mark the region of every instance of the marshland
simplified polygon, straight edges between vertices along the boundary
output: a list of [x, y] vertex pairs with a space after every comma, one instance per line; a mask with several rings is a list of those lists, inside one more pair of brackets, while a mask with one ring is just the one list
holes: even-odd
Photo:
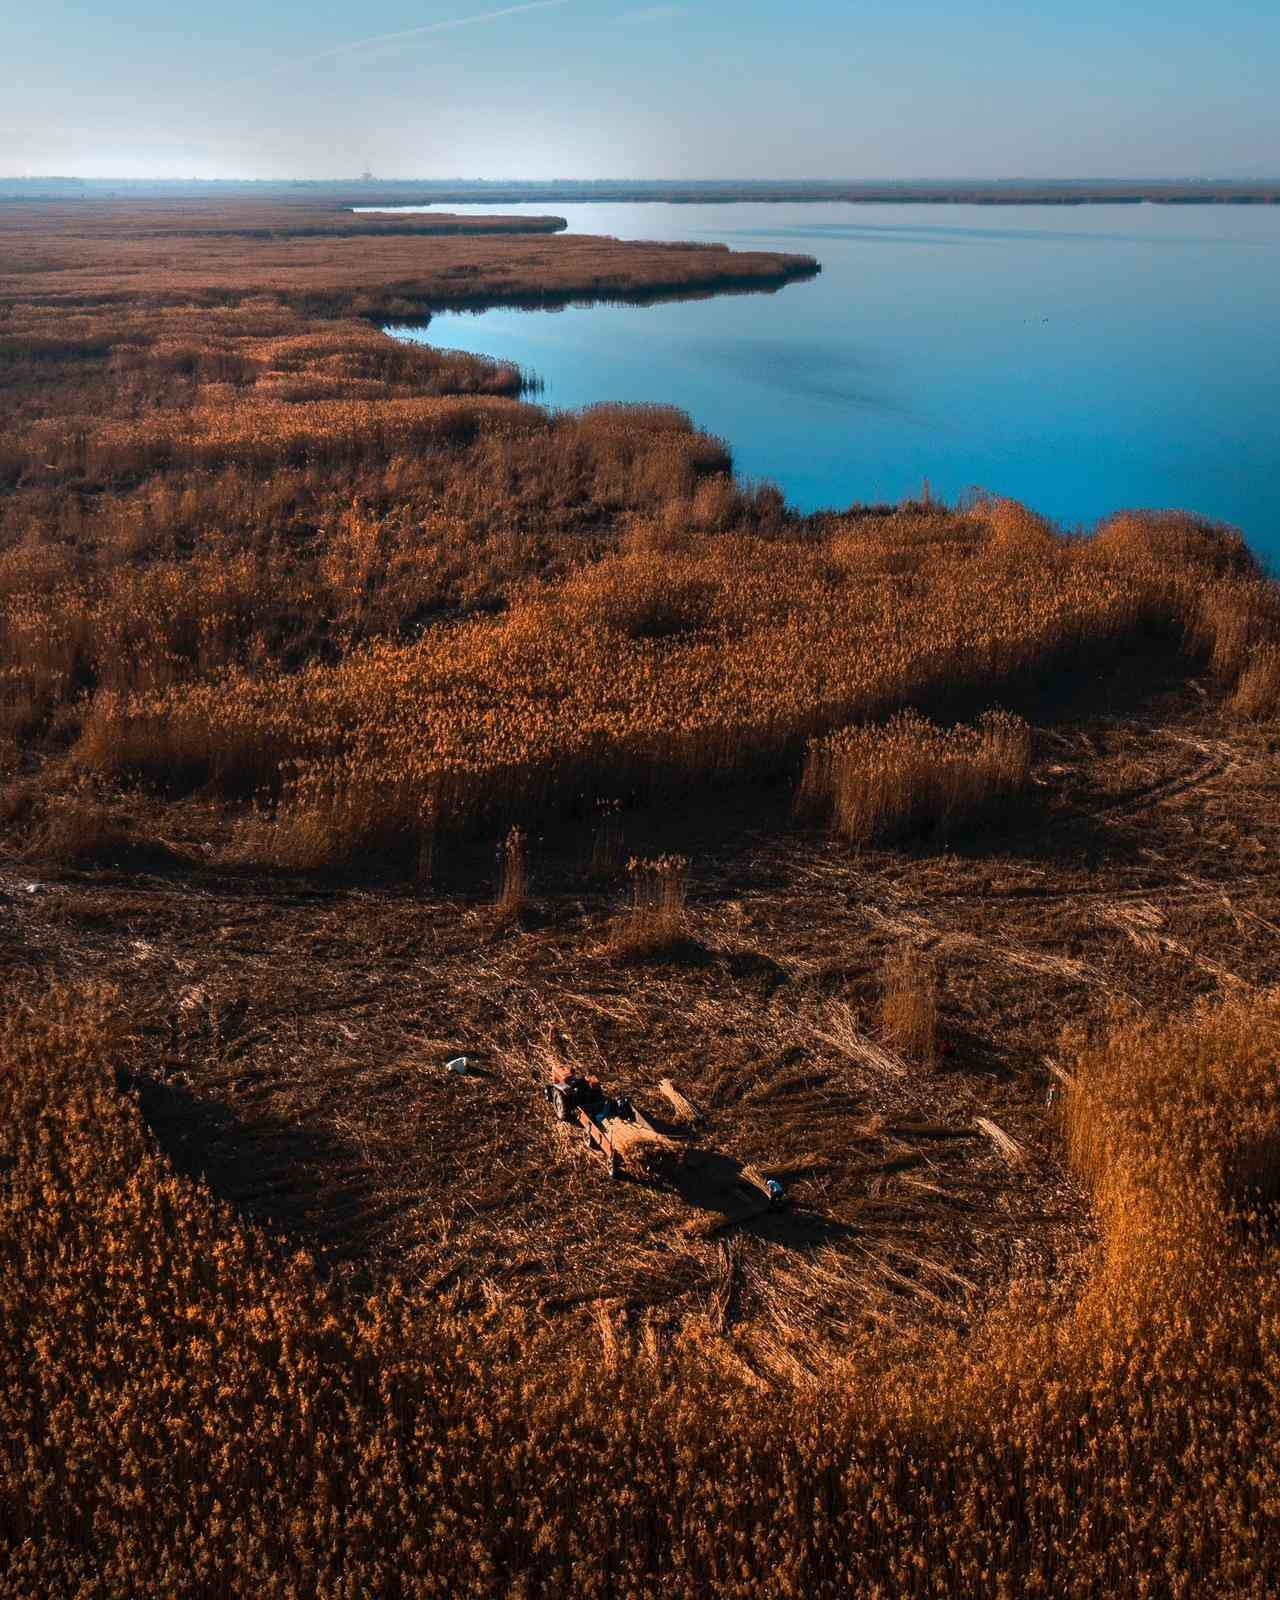
[[[777, 483], [791, 505], [807, 512], [932, 495], [953, 503], [978, 487], [1025, 502], [1069, 530], [1090, 529], [1121, 507], [1183, 507], [1239, 527], [1266, 559], [1280, 550], [1280, 504], [1271, 486], [1272, 414], [1280, 399], [1273, 282], [1280, 251], [1280, 209], [1262, 205], [991, 202], [985, 201], [718, 200], [556, 202], [570, 231], [661, 241], [727, 242], [739, 250], [806, 252], [820, 259], [822, 272], [763, 303], [751, 296], [667, 302], [640, 312], [622, 305], [584, 302], [546, 317], [508, 305], [444, 310], [424, 328], [390, 324], [398, 336], [512, 361], [539, 376], [539, 403], [569, 409], [618, 400], [679, 404], [706, 430], [731, 441], [738, 476]], [[532, 220], [547, 204], [536, 199], [511, 208]], [[383, 213], [409, 221], [421, 210]]]
[[[804, 512], [671, 403], [547, 410], [519, 362], [435, 346], [431, 318], [450, 306], [658, 301], [731, 290], [757, 319], [815, 286], [813, 256], [568, 233], [556, 217], [369, 216], [332, 203], [244, 199], [46, 203], [0, 212], [0, 1213], [0, 1561], [9, 1595], [1268, 1595], [1276, 1585], [1279, 1081], [1280, 597], [1249, 537], [1202, 512], [1116, 506], [1085, 534], [993, 489]], [[563, 1066], [593, 1073], [714, 1159], [783, 1184], [787, 1205], [737, 1226], [686, 1188], [608, 1177], [548, 1116], [541, 1087]]]

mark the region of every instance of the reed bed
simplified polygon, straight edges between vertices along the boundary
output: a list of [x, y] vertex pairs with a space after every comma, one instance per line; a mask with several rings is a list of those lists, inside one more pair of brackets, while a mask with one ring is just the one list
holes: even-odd
[[1256, 578], [1258, 565], [1242, 534], [1226, 525], [1182, 511], [1138, 510], [1121, 512], [1104, 520], [1090, 544], [1096, 555], [1111, 562], [1143, 566], [1155, 561], [1181, 570], [1198, 570], [1217, 578]]
[[1227, 686], [1233, 685], [1254, 661], [1259, 650], [1274, 642], [1280, 621], [1280, 597], [1274, 584], [1254, 579], [1220, 581], [1203, 590], [1199, 598], [1195, 626], [1196, 643], [1207, 656], [1211, 670]]
[[[1067, 1147], [1095, 1202], [1102, 1244], [1064, 1272], [1027, 1271], [982, 1314], [961, 1247], [935, 1260], [914, 1230], [910, 1195], [941, 1197], [937, 1238], [989, 1234], [1001, 1262], [1024, 1255], [991, 1182], [946, 1188], [937, 1151], [974, 1139], [1011, 1203], [1050, 1153], [1004, 1112], [940, 1127], [920, 1121], [936, 987], [918, 964], [889, 973], [875, 1042], [874, 992], [837, 991], [822, 928], [806, 950], [815, 985], [736, 1018], [726, 985], [787, 977], [720, 927], [702, 961], [631, 969], [611, 994], [600, 947], [542, 930], [477, 944], [465, 910], [384, 894], [311, 910], [303, 942], [259, 946], [259, 916], [291, 889], [173, 890], [190, 941], [171, 963], [144, 938], [160, 887], [100, 904], [82, 873], [44, 912], [63, 932], [19, 939], [34, 913], [0, 904], [0, 1593], [19, 1595], [609, 1596], [900, 1595], [1270, 1595], [1280, 1584], [1274, 1517], [1280, 1311], [1274, 1269], [1277, 1013], [1269, 993], [1156, 1021], [1110, 1021], [1062, 1042]], [[824, 808], [836, 803], [831, 753], [897, 748], [912, 782], [875, 825], [948, 825], [1025, 769], [1025, 730], [1008, 718], [988, 760], [983, 728], [942, 728], [1018, 691], [1179, 640], [1251, 707], [1268, 696], [1275, 602], [1235, 535], [1174, 513], [1127, 514], [1087, 545], [1004, 501], [796, 519], [773, 493], [736, 486], [726, 448], [665, 407], [548, 419], [522, 403], [511, 368], [386, 341], [368, 319], [420, 317], [433, 304], [777, 286], [804, 261], [591, 240], [315, 236], [304, 212], [168, 217], [22, 206], [0, 226], [0, 820], [28, 856], [92, 865], [162, 846], [179, 823], [194, 857], [312, 868], [395, 860], [421, 876], [457, 832], [504, 836], [502, 903], [528, 894], [524, 830], [538, 814], [594, 821], [599, 871], [621, 865], [621, 804], [681, 801], [733, 780], [799, 776]], [[566, 1162], [529, 1130], [531, 1031], [564, 1010], [587, 1052], [597, 1036], [681, 1076], [703, 1138], [730, 1131], [840, 1208], [835, 1229], [699, 1243]], [[1071, 993], [1096, 967], [1001, 938], [952, 940], [957, 965], [987, 956]], [[667, 856], [633, 872], [635, 923], [681, 937], [686, 867]], [[315, 1233], [270, 1235], [214, 1192], [218, 1161], [244, 1140], [247, 1206], [279, 1206]], [[520, 1059], [465, 1079], [439, 1071], [463, 1015]], [[119, 991], [60, 988], [50, 974], [99, 962], [142, 977]], [[810, 908], [849, 890], [849, 856], [822, 865]], [[238, 1114], [260, 1113], [248, 1130], [190, 1091], [188, 1069]], [[213, 1117], [210, 1168], [194, 1163], [192, 1125]], [[673, 1280], [699, 1315], [654, 1316]], [[383, 1228], [387, 1254], [341, 1254]], [[909, 1303], [912, 1334], [877, 1306]], [[161, 1154], [164, 1107], [183, 1135]], [[962, 773], [938, 784], [939, 749]], [[967, 991], [948, 965], [948, 1008]]]
[[[116, 237], [138, 266], [119, 293], [76, 288], [64, 254], [80, 250], [63, 207], [28, 235], [46, 264], [0, 295], [0, 354], [15, 381], [4, 387], [0, 512], [0, 736], [30, 744], [58, 783], [68, 745], [77, 768], [108, 784], [139, 779], [169, 798], [207, 785], [230, 806], [231, 856], [280, 865], [325, 866], [367, 857], [421, 861], [438, 833], [522, 825], [551, 805], [637, 800], [755, 774], [791, 776], [807, 742], [916, 708], [935, 714], [1123, 650], [1155, 628], [1188, 639], [1230, 683], [1275, 628], [1275, 601], [1231, 533], [1172, 514], [1127, 514], [1090, 546], [1063, 540], [1025, 508], [987, 497], [954, 515], [934, 504], [801, 522], [770, 491], [739, 488], [727, 450], [667, 407], [599, 407], [576, 418], [551, 418], [517, 398], [523, 377], [493, 362], [394, 343], [357, 319], [337, 280], [358, 264], [327, 239], [226, 240], [241, 256], [236, 297], [206, 302], [167, 292], [169, 239]], [[481, 239], [358, 241], [361, 281], [391, 293], [390, 252], [413, 249], [436, 286], [482, 285], [500, 261]], [[504, 240], [500, 269], [533, 293], [569, 280], [595, 287], [586, 241]], [[297, 245], [330, 264], [334, 302], [254, 289], [253, 262]], [[681, 252], [632, 257], [650, 289]], [[714, 251], [696, 258], [724, 275], [743, 263]], [[790, 270], [771, 256], [744, 270]]]
[[261, 472], [284, 466], [305, 466], [319, 453], [323, 459], [354, 462], [410, 452], [440, 441], [456, 446], [471, 444], [486, 426], [510, 430], [541, 428], [543, 418], [535, 408], [477, 395], [462, 402], [454, 399], [386, 400], [314, 399], [279, 402], [249, 398], [231, 407], [215, 403], [184, 413], [180, 423], [169, 417], [97, 428], [90, 434], [68, 436], [61, 423], [33, 429], [30, 446], [34, 456], [57, 462], [61, 451], [69, 452], [64, 465], [105, 483], [156, 475], [176, 466], [200, 471], [235, 464]]
[[1184, 1293], [1186, 1285], [1170, 1275], [1170, 1265], [1192, 1264], [1205, 1273], [1229, 1272], [1238, 1256], [1264, 1268], [1280, 1219], [1280, 1088], [1274, 1068], [1280, 1021], [1274, 996], [1203, 1007], [1171, 1022], [1140, 1017], [1118, 1028], [1103, 1048], [1081, 1048], [1070, 1075], [1064, 1110], [1067, 1147], [1074, 1166], [1088, 1179], [1103, 1219], [1111, 1274], [1129, 1280], [1133, 1293]]
[[968, 515], [987, 531], [990, 549], [1010, 559], [1026, 558], [1044, 554], [1060, 544], [1062, 536], [1050, 521], [1018, 502], [1006, 497], [979, 496], [968, 509]]
[[[598, 1308], [599, 1337], [502, 1313], [462, 1317], [405, 1288], [360, 1286], [270, 1243], [159, 1158], [118, 1075], [138, 1058], [139, 1040], [116, 996], [54, 994], [6, 1012], [0, 1037], [4, 1187], [0, 1194], [0, 1303], [4, 1311], [4, 1593], [145, 1595], [195, 1587], [230, 1592], [402, 1595], [757, 1595], [762, 1569], [779, 1594], [1195, 1593], [1264, 1595], [1280, 1575], [1267, 1509], [1274, 1497], [1278, 1299], [1264, 1243], [1234, 1220], [1256, 1189], [1232, 1186], [1233, 1157], [1275, 1137], [1276, 1013], [1270, 1001], [1164, 1025], [1132, 1026], [1072, 1058], [1071, 1150], [1098, 1193], [1105, 1242], [1081, 1290], [1023, 1283], [967, 1337], [938, 1332], [905, 1348], [855, 1334], [815, 1386], [789, 1377], [785, 1335], [745, 1362], [708, 1326], [667, 1342]], [[723, 1306], [751, 1265], [728, 1253]]]
[[942, 729], [911, 711], [894, 716], [884, 727], [845, 728], [811, 744], [798, 799], [803, 809], [829, 809], [837, 830], [853, 843], [865, 844], [923, 830], [942, 834], [989, 813], [994, 804], [1020, 793], [1030, 779], [1031, 732], [1023, 720], [998, 711], [986, 714], [976, 725]]
[[[605, 607], [594, 621], [580, 607], [578, 581], [600, 589], [599, 571], [516, 608], [509, 618], [431, 630], [413, 647], [377, 640], [333, 666], [315, 665], [286, 677], [237, 669], [153, 695], [102, 690], [86, 714], [76, 759], [102, 777], [213, 785], [229, 796], [259, 794], [273, 806], [279, 859], [294, 859], [286, 838], [299, 827], [326, 832], [334, 862], [371, 850], [416, 849], [423, 831], [519, 823], [566, 795], [639, 797], [790, 765], [808, 738], [832, 728], [894, 714], [902, 706], [988, 694], [1117, 650], [1157, 620], [1177, 628], [1176, 604], [1158, 591], [1079, 559], [1056, 560], [1012, 583], [1004, 566], [972, 561], [923, 573], [910, 588], [846, 580], [821, 545], [720, 538], [711, 554], [687, 559], [620, 557], [629, 605]], [[997, 716], [971, 732], [941, 735], [908, 718], [886, 734], [841, 734], [813, 760], [854, 775], [882, 748], [893, 752], [894, 781], [865, 824], [848, 811], [852, 835], [913, 819], [941, 825], [1026, 778], [1026, 729]], [[652, 616], [654, 589], [697, 594], [703, 625], [655, 639], [633, 619]], [[805, 790], [816, 796], [823, 782], [813, 766]], [[850, 776], [846, 804], [863, 791]]]
[[[710, 291], [733, 287], [771, 289], [818, 270], [812, 257], [727, 249], [722, 245], [623, 241], [585, 235], [516, 233], [483, 227], [426, 239], [429, 223], [392, 224], [355, 219], [341, 232], [330, 228], [332, 213], [320, 212], [320, 230], [308, 234], [302, 215], [295, 216], [287, 232], [254, 233], [252, 205], [240, 212], [246, 224], [238, 233], [223, 225], [168, 235], [131, 231], [129, 208], [116, 208], [108, 226], [88, 240], [76, 230], [74, 208], [13, 206], [0, 211], [0, 301], [30, 307], [104, 305], [146, 301], [153, 305], [224, 305], [268, 301], [324, 316], [350, 314], [387, 319], [424, 317], [434, 307], [506, 300], [523, 304], [562, 303], [581, 296], [629, 298]], [[272, 230], [270, 209], [262, 220]]]

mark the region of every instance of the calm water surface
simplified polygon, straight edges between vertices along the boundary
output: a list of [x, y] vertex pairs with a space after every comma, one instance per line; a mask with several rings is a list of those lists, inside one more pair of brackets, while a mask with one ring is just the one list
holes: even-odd
[[[977, 486], [1014, 496], [1071, 527], [1086, 527], [1110, 511], [1129, 506], [1180, 506], [1239, 525], [1259, 550], [1280, 566], [1280, 207], [1016, 207], [755, 203], [704, 206], [635, 203], [563, 206], [571, 231], [629, 238], [719, 240], [737, 248], [803, 252], [819, 257], [823, 276], [768, 294], [730, 295], [642, 308], [590, 304], [558, 311], [447, 313], [402, 336], [514, 361], [543, 379], [545, 403], [569, 409], [607, 400], [674, 402], [729, 444], [744, 477], [774, 480], [801, 510], [901, 499], [928, 486], [945, 499]], [[544, 213], [547, 207], [512, 205], [502, 211]]]

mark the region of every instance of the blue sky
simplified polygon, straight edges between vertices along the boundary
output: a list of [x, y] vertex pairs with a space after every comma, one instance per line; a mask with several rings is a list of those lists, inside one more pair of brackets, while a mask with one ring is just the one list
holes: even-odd
[[154, 0], [0, 0], [0, 172], [6, 175], [319, 177], [354, 175], [367, 165], [384, 177], [647, 177], [1280, 176], [1280, 5], [1274, 0], [1169, 0], [1138, 4], [1092, 0], [772, 0], [638, 0], [362, 0], [279, 0], [272, 5], [231, 0], [197, 11]]

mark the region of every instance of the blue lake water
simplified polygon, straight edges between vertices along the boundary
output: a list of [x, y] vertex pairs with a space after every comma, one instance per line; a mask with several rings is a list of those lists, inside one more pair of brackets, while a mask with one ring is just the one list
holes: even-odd
[[[734, 248], [805, 252], [822, 261], [822, 276], [767, 294], [729, 295], [643, 307], [588, 305], [559, 310], [438, 313], [426, 329], [393, 333], [516, 362], [544, 381], [543, 402], [570, 409], [605, 400], [673, 402], [730, 445], [740, 475], [775, 481], [800, 510], [902, 499], [923, 489], [948, 500], [975, 486], [1016, 497], [1069, 527], [1088, 527], [1110, 511], [1136, 506], [1181, 507], [1235, 524], [1277, 565], [1280, 554], [1280, 207], [1152, 206], [1023, 207], [751, 203], [709, 206], [629, 203], [563, 206], [571, 231], [629, 238], [723, 241]], [[544, 212], [547, 207], [512, 205], [503, 212]]]

